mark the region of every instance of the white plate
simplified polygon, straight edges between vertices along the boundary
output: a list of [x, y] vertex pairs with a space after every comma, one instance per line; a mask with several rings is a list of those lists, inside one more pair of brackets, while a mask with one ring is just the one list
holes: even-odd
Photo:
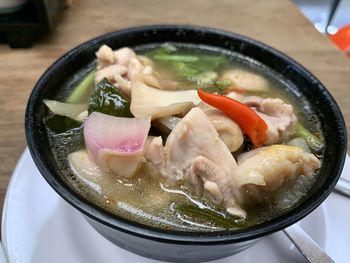
[[[76, 263], [157, 262], [137, 255], [117, 247], [105, 239], [90, 226], [80, 214], [57, 195], [44, 180], [35, 166], [27, 149], [21, 157], [13, 174], [7, 193], [4, 206], [2, 226], [3, 244], [10, 263], [48, 263]], [[336, 262], [349, 262], [350, 254], [350, 229], [349, 225], [350, 219], [350, 200], [342, 196], [332, 193], [325, 203], [299, 223]], [[255, 262], [258, 258], [260, 263], [289, 262], [304, 262], [304, 260], [285, 236], [280, 232], [265, 238], [254, 246], [238, 254], [215, 262]], [[343, 174], [350, 178], [350, 161], [348, 157]]]

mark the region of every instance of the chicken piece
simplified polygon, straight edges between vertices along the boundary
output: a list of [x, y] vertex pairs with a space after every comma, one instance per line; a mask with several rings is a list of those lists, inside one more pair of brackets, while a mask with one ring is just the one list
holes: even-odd
[[252, 157], [258, 153], [266, 148], [268, 146], [263, 146], [265, 147], [259, 147], [253, 150], [248, 151], [243, 153], [238, 156], [237, 156], [236, 160], [237, 158], [237, 164], [240, 166], [243, 162]]
[[234, 86], [239, 89], [245, 91], [256, 91], [260, 92], [269, 90], [268, 83], [265, 78], [261, 76], [245, 70], [239, 69], [232, 69], [224, 72], [220, 79], [221, 80], [227, 80], [232, 82], [233, 86]]
[[191, 164], [188, 161], [192, 162], [193, 159], [199, 156], [203, 156], [209, 159], [223, 169], [228, 174], [232, 173], [237, 166], [235, 161], [228, 149], [219, 137], [218, 134], [208, 118], [200, 108], [193, 108], [190, 112], [186, 114], [184, 118], [178, 123], [170, 134], [165, 145], [165, 149], [167, 156], [167, 172], [169, 177], [179, 179], [183, 178]]
[[126, 96], [131, 97], [131, 81], [128, 80], [124, 78], [120, 75], [119, 74], [115, 74], [114, 77], [114, 81], [113, 85], [120, 89]]
[[234, 152], [240, 148], [243, 143], [244, 139], [243, 138], [243, 134], [238, 124], [221, 111], [203, 102], [198, 105], [200, 109], [202, 109], [207, 116], [218, 133], [220, 138], [225, 144], [228, 148], [230, 152]]
[[142, 71], [142, 74], [150, 75], [154, 73], [154, 71], [152, 67], [148, 65], [144, 67]]
[[134, 75], [142, 73], [144, 67], [140, 61], [136, 58], [132, 58], [129, 63], [128, 67], [127, 78], [131, 80]]
[[279, 142], [286, 136], [293, 131], [295, 126], [297, 122], [297, 118], [293, 110], [293, 106], [284, 102], [284, 101], [278, 98], [263, 98], [255, 96], [249, 96], [242, 99], [242, 103], [255, 109], [260, 117], [267, 123], [268, 127], [266, 132], [267, 138], [265, 145], [271, 145]]
[[296, 118], [292, 117], [285, 116], [283, 117], [278, 117], [270, 116], [266, 114], [259, 112], [257, 112], [260, 117], [265, 121], [268, 126], [268, 128], [266, 132], [267, 139], [266, 140], [265, 145], [270, 145], [275, 144], [281, 142], [283, 138], [287, 136], [294, 128], [293, 128], [296, 123]]
[[163, 164], [164, 164], [165, 158], [165, 154], [162, 142], [162, 138], [160, 136], [158, 137], [151, 137], [151, 139], [149, 135], [149, 140], [150, 140], [145, 147], [145, 158], [155, 166], [159, 170], [161, 169]]
[[242, 200], [240, 191], [238, 187], [242, 182], [246, 183], [264, 183], [256, 175], [250, 176], [249, 174], [243, 178], [235, 175], [237, 165], [235, 160], [226, 146], [220, 138], [217, 132], [209, 119], [202, 110], [197, 107], [192, 109], [176, 126], [170, 134], [165, 145], [165, 163], [162, 170], [163, 175], [167, 177], [169, 181], [174, 182], [178, 180], [184, 180], [189, 182], [195, 189], [198, 194], [203, 192], [208, 194], [213, 201], [224, 206], [229, 212], [245, 218], [245, 212], [239, 205]]
[[125, 47], [123, 48], [121, 48], [115, 51], [114, 50], [114, 55], [116, 63], [120, 65], [127, 66], [128, 66], [131, 60], [131, 59], [136, 58], [136, 54], [135, 53], [132, 49]]
[[[298, 176], [302, 175], [309, 176], [313, 175], [316, 169], [320, 169], [320, 162], [313, 154], [306, 152], [301, 148], [287, 145], [274, 145], [260, 148], [259, 148], [249, 152], [242, 154], [244, 156], [239, 156], [239, 165], [236, 172], [238, 176], [244, 177], [253, 174], [263, 176], [265, 182], [256, 187], [259, 191], [268, 192], [274, 191], [286, 183], [294, 183]], [[259, 194], [255, 197], [259, 198]]]
[[154, 62], [149, 58], [145, 56], [139, 55], [137, 55], [137, 57], [141, 63], [145, 66], [149, 66], [153, 68], [154, 66]]
[[121, 90], [126, 95], [130, 97], [131, 95], [131, 80], [136, 78], [157, 88], [161, 88], [162, 85], [161, 80], [154, 75], [154, 70], [152, 66], [152, 61], [146, 57], [142, 56], [137, 56], [133, 50], [125, 47], [114, 51], [106, 45], [102, 45], [96, 53], [98, 65], [95, 77], [95, 83], [97, 83], [104, 78]]
[[98, 60], [98, 69], [100, 69], [112, 64], [114, 64], [115, 60], [114, 54], [112, 49], [108, 46], [106, 45], [102, 45], [96, 53], [96, 56]]
[[115, 76], [118, 75], [120, 76], [125, 74], [126, 73], [128, 69], [124, 66], [114, 64], [104, 68], [97, 71], [95, 75], [95, 83], [97, 83], [101, 81], [101, 80], [105, 78], [110, 82], [116, 81], [115, 80]]
[[[143, 69], [142, 74], [137, 74], [133, 76], [133, 80], [142, 81], [146, 84], [152, 87], [163, 90], [169, 90], [173, 91], [178, 90], [179, 86], [179, 82], [172, 80], [159, 78], [154, 74], [153, 68], [149, 69], [147, 68], [150, 66], [147, 66]], [[150, 71], [152, 73], [147, 73]]]
[[242, 218], [246, 218], [246, 212], [241, 208], [240, 203], [242, 203], [242, 198], [241, 193], [239, 188], [235, 187], [233, 178], [231, 174], [226, 174], [222, 168], [207, 158], [202, 156], [199, 156], [193, 159], [189, 172], [186, 176], [186, 180], [187, 180], [195, 187], [197, 194], [203, 193], [209, 197], [212, 201], [214, 203], [218, 205], [224, 205], [229, 213]]
[[160, 80], [157, 76], [150, 74], [137, 74], [133, 76], [133, 82], [142, 82], [147, 85], [158, 89], [161, 89], [161, 85]]
[[132, 80], [134, 76], [140, 74], [151, 75], [153, 72], [153, 68], [150, 66], [145, 66], [136, 58], [132, 58], [128, 66], [127, 78], [130, 80]]
[[[111, 48], [106, 45], [102, 45], [96, 54], [98, 63], [97, 71], [95, 77], [95, 84], [105, 78], [111, 83], [117, 87], [126, 95], [130, 97], [131, 95], [131, 80], [138, 75], [147, 74], [144, 76], [153, 76], [154, 71], [151, 65], [146, 65], [142, 64], [140, 60], [132, 49], [128, 48], [122, 48], [117, 50], [113, 52]], [[147, 57], [140, 57], [143, 61], [147, 61]]]

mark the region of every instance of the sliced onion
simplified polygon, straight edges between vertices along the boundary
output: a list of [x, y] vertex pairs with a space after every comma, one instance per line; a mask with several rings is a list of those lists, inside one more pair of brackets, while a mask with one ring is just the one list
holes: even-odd
[[126, 118], [116, 117], [96, 112], [94, 112], [86, 119], [84, 127], [84, 137], [87, 150], [93, 159], [101, 169], [112, 171], [123, 177], [129, 178], [133, 176], [139, 165], [142, 158], [142, 153], [145, 141], [147, 137], [150, 127], [150, 118]]
[[55, 114], [68, 117], [75, 120], [82, 121], [80, 117], [78, 117], [81, 113], [87, 109], [87, 105], [85, 104], [74, 104], [61, 102], [54, 100], [50, 100], [44, 99], [43, 101], [46, 106]]

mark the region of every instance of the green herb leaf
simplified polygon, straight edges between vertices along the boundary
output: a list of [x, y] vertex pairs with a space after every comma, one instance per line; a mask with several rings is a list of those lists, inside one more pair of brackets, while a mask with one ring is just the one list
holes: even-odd
[[160, 54], [156, 54], [152, 57], [156, 60], [168, 61], [183, 62], [195, 62], [199, 60], [199, 58], [195, 56], [187, 55], [174, 55]]
[[[228, 63], [228, 59], [223, 55], [204, 55], [177, 53], [177, 47], [170, 45], [163, 45], [163, 46], [146, 54], [146, 55], [167, 65], [173, 68], [179, 76], [189, 81], [195, 82], [199, 84], [209, 82], [205, 75], [210, 72], [213, 77], [212, 73], [217, 74], [216, 70], [219, 70], [219, 67], [227, 63]], [[205, 78], [203, 83], [203, 74]], [[213, 80], [216, 78], [210, 78]]]
[[90, 97], [88, 104], [88, 113], [90, 114], [95, 111], [114, 116], [121, 117], [133, 117], [130, 111], [130, 103], [128, 99], [122, 92], [118, 90], [118, 88], [111, 84], [105, 79], [104, 79], [98, 83], [96, 89]]
[[228, 80], [223, 80], [221, 81], [215, 81], [212, 83], [208, 83], [208, 84], [203, 86], [202, 89], [207, 92], [214, 93], [223, 94], [227, 88], [231, 86], [232, 84], [232, 82]]
[[60, 150], [58, 150], [59, 154], [65, 158], [67, 157], [69, 153], [85, 148], [84, 138], [83, 133], [83, 125], [81, 125], [81, 126], [67, 130], [61, 133], [53, 133], [51, 139], [52, 137], [52, 141], [50, 142], [51, 146], [51, 147], [55, 147]]
[[308, 144], [313, 151], [318, 152], [322, 150], [324, 146], [324, 145], [320, 139], [315, 135], [313, 134], [302, 125], [303, 124], [298, 123], [296, 126], [296, 128], [295, 132], [298, 137], [302, 137]]
[[232, 218], [223, 216], [223, 215], [212, 210], [211, 210], [204, 208], [200, 208], [194, 205], [192, 205], [181, 203], [176, 203], [174, 206], [175, 211], [191, 216], [193, 216], [202, 219], [202, 220], [214, 222], [217, 226], [228, 229], [236, 228], [240, 226], [239, 223], [235, 222]]
[[64, 133], [68, 130], [76, 128], [81, 126], [83, 124], [82, 123], [66, 116], [58, 115], [53, 115], [44, 119], [44, 122], [46, 125], [53, 133], [58, 134]]

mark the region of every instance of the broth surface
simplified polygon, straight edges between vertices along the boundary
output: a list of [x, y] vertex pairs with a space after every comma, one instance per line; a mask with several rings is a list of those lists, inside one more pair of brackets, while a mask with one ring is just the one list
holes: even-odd
[[[263, 203], [243, 206], [247, 213], [247, 218], [243, 220], [228, 214], [224, 209], [216, 207], [212, 202], [204, 197], [198, 197], [191, 190], [180, 184], [169, 187], [161, 175], [145, 164], [139, 169], [137, 174], [131, 179], [121, 179], [112, 173], [105, 173], [100, 176], [90, 172], [90, 176], [83, 178], [78, 176], [71, 169], [68, 158], [69, 154], [85, 148], [82, 132], [82, 127], [78, 127], [73, 130], [58, 134], [47, 129], [53, 154], [62, 171], [64, 178], [75, 191], [95, 205], [102, 208], [115, 215], [140, 223], [159, 228], [184, 231], [209, 231], [227, 229], [215, 222], [199, 216], [193, 216], [190, 211], [186, 213], [182, 213], [176, 210], [176, 204], [180, 202], [184, 204], [195, 204], [209, 211], [214, 210], [225, 218], [232, 220], [232, 228], [240, 228], [260, 223], [274, 218], [288, 211], [300, 203], [312, 186], [318, 175], [310, 176], [300, 176], [292, 187], [288, 186], [283, 187], [273, 194], [266, 197]], [[217, 74], [229, 69], [241, 69], [255, 73], [262, 76], [269, 82], [270, 91], [265, 93], [254, 93], [248, 94], [264, 97], [279, 98], [294, 106], [294, 111], [301, 123], [311, 131], [320, 133], [318, 119], [312, 112], [310, 104], [296, 92], [291, 83], [282, 76], [253, 60], [237, 53], [214, 49], [210, 47], [184, 44], [175, 44], [180, 54], [215, 56], [220, 55], [227, 58], [227, 62], [219, 67]], [[172, 68], [165, 63], [155, 62], [154, 67], [160, 76], [180, 82], [180, 89], [192, 89], [199, 84], [177, 75]], [[159, 47], [159, 45], [144, 45], [134, 49], [137, 54], [146, 56]], [[85, 73], [84, 69], [81, 75], [75, 77], [72, 82], [82, 79]], [[319, 154], [320, 159], [323, 154]]]

